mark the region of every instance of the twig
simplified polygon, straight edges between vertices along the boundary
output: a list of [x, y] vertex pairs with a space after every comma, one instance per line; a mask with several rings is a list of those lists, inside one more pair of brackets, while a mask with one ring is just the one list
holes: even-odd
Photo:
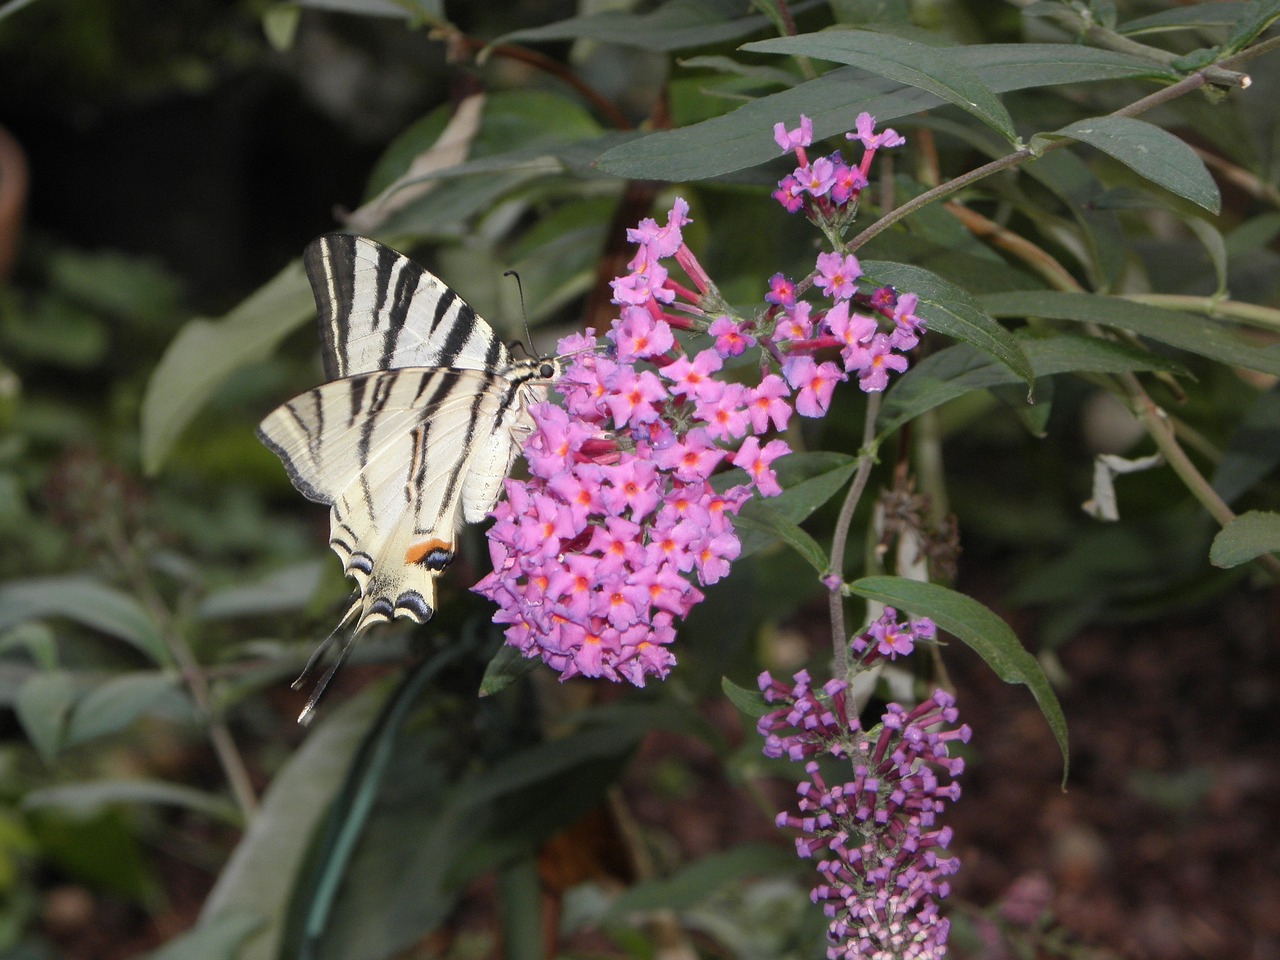
[[862, 444], [858, 457], [858, 466], [837, 520], [832, 540], [831, 567], [828, 574], [829, 602], [836, 676], [847, 679], [850, 667], [843, 606], [843, 562], [849, 531], [856, 508], [865, 489], [872, 467], [876, 461], [875, 425], [881, 402], [880, 393], [869, 393], [868, 398]]

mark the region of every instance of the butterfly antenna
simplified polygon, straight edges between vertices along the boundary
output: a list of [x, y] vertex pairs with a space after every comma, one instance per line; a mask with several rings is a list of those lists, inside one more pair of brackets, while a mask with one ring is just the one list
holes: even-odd
[[532, 350], [532, 337], [529, 325], [523, 292], [522, 281], [517, 271], [513, 269], [505, 270], [503, 276], [510, 276], [514, 278], [517, 284], [521, 308], [522, 317], [529, 346], [528, 352]]

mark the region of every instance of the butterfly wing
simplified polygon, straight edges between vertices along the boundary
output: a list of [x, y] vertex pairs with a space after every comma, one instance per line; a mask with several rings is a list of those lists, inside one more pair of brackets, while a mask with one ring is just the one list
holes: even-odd
[[401, 367], [437, 367], [489, 371], [503, 371], [510, 363], [509, 352], [482, 318], [442, 281], [398, 252], [366, 238], [343, 234], [328, 234], [309, 244], [302, 258], [316, 298], [325, 373], [330, 380]]
[[480, 371], [405, 368], [329, 382], [295, 398], [271, 413], [258, 428], [263, 442], [280, 456], [294, 485], [308, 498], [331, 505], [331, 546], [359, 587], [357, 633], [372, 624], [403, 616], [420, 623], [432, 617], [435, 606], [435, 579], [454, 557], [456, 534], [463, 523], [480, 519], [491, 510], [530, 423], [525, 409], [530, 399], [546, 389]]

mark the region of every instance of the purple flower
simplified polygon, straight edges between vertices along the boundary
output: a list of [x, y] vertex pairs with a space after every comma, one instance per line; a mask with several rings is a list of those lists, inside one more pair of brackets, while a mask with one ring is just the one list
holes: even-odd
[[865, 148], [869, 151], [874, 151], [881, 148], [890, 148], [898, 146], [906, 142], [904, 138], [891, 128], [887, 128], [880, 134], [875, 133], [875, 118], [867, 112], [861, 112], [856, 119], [856, 130], [845, 134], [847, 140], [860, 140]]
[[831, 199], [837, 204], [842, 205], [857, 197], [867, 185], [868, 181], [866, 176], [859, 167], [853, 166], [840, 162], [835, 165], [834, 180], [830, 193]]
[[[959, 860], [944, 855], [952, 836], [950, 828], [936, 826], [937, 815], [960, 794], [954, 779], [963, 772], [963, 760], [949, 756], [950, 742], [969, 740], [968, 726], [955, 727], [954, 699], [941, 690], [911, 710], [891, 702], [877, 727], [867, 732], [848, 713], [844, 682], [830, 681], [816, 692], [808, 673], [800, 672], [791, 686], [762, 673], [759, 684], [767, 702], [776, 707], [758, 721], [766, 755], [804, 761], [807, 778], [798, 785], [796, 811], [779, 813], [777, 825], [797, 829], [796, 849], [801, 858], [816, 859], [819, 881], [810, 894], [828, 916], [828, 958], [937, 958], [945, 954], [949, 926], [936, 905], [950, 893], [949, 877], [958, 870]], [[849, 779], [842, 783], [828, 783], [814, 757], [821, 755], [839, 758]]]
[[739, 356], [750, 346], [755, 345], [755, 339], [748, 334], [743, 332], [741, 325], [728, 316], [721, 316], [712, 323], [707, 331], [709, 335], [715, 338], [715, 350], [723, 357]]
[[812, 121], [802, 113], [799, 127], [788, 131], [784, 123], [780, 122], [774, 125], [774, 138], [783, 153], [789, 152], [809, 146], [812, 142]]
[[795, 170], [793, 175], [796, 181], [812, 196], [816, 198], [824, 196], [836, 182], [836, 173], [835, 166], [829, 158], [819, 158], [811, 164], [799, 167]]
[[778, 188], [772, 194], [773, 198], [777, 200], [789, 213], [795, 213], [803, 208], [805, 201], [804, 197], [805, 191], [801, 182], [792, 175], [788, 175], [779, 182]]
[[774, 342], [805, 340], [811, 336], [812, 330], [812, 324], [810, 317], [812, 306], [808, 301], [799, 301], [785, 311], [776, 326], [773, 338]]
[[859, 381], [861, 389], [866, 392], [884, 391], [888, 383], [888, 370], [903, 372], [909, 364], [907, 358], [892, 351], [892, 344], [888, 335], [877, 333], [871, 339], [867, 346], [869, 361], [862, 370]]
[[747, 472], [754, 486], [767, 496], [776, 496], [782, 492], [770, 464], [780, 456], [790, 452], [786, 443], [780, 440], [771, 440], [762, 447], [755, 436], [746, 439], [731, 460], [734, 464]]
[[[533, 428], [524, 446], [530, 479], [506, 481], [506, 499], [495, 507], [489, 541], [494, 570], [474, 588], [496, 601], [508, 641], [527, 656], [540, 656], [565, 678], [578, 674], [643, 684], [648, 676], [664, 676], [675, 661], [668, 648], [678, 623], [702, 597], [689, 579], [708, 585], [724, 576], [739, 552], [733, 516], [749, 496], [781, 493], [771, 463], [789, 450], [782, 440], [762, 438], [768, 431], [785, 429], [793, 411], [813, 418], [827, 413], [836, 385], [855, 374], [863, 391], [884, 390], [891, 371], [902, 371], [923, 329], [914, 298], [885, 287], [862, 293], [858, 258], [839, 249], [818, 255], [816, 271], [799, 284], [776, 273], [759, 311], [743, 318], [734, 314], [683, 237], [689, 206], [678, 198], [662, 222], [647, 217], [626, 235], [637, 247], [626, 272], [611, 282], [619, 313], [602, 340], [591, 331], [561, 340], [563, 405], [536, 403], [528, 411]], [[775, 197], [791, 212], [802, 210], [831, 237], [839, 237], [852, 218], [873, 148], [855, 168], [837, 154], [809, 160], [813, 125], [803, 116], [797, 128], [776, 127], [776, 141], [784, 151], [795, 151], [799, 167], [779, 184]], [[745, 470], [749, 482], [718, 493], [709, 482], [729, 462]], [[735, 364], [734, 381], [724, 376], [723, 361], [759, 348], [758, 380], [750, 379], [751, 364]], [[878, 147], [901, 142], [888, 130], [874, 139]], [[797, 296], [812, 284], [829, 302]], [[874, 121], [859, 117], [859, 131], [873, 137]], [[839, 349], [845, 369], [819, 355]], [[895, 633], [886, 656], [905, 652]], [[672, 275], [672, 258], [688, 280]]]
[[910, 654], [918, 641], [932, 641], [936, 635], [936, 625], [928, 618], [899, 622], [897, 612], [893, 607], [885, 607], [880, 617], [868, 627], [866, 631], [852, 640], [851, 648], [862, 664], [868, 665], [882, 658], [892, 659]]
[[807, 355], [789, 356], [783, 363], [783, 375], [788, 383], [799, 391], [797, 396], [796, 411], [805, 417], [821, 417], [826, 414], [836, 383], [847, 379], [844, 373], [831, 362], [817, 363]]
[[[754, 490], [765, 496], [781, 492], [770, 464], [789, 449], [782, 440], [759, 441], [753, 434], [784, 426], [790, 414], [787, 385], [775, 374], [764, 372], [758, 386], [721, 379], [722, 354], [737, 355], [756, 343], [739, 320], [725, 315], [708, 324], [700, 300], [712, 292], [711, 281], [681, 237], [688, 207], [680, 200], [662, 225], [647, 219], [628, 235], [639, 244], [628, 274], [613, 282], [620, 313], [603, 342], [590, 333], [566, 338], [559, 347], [567, 367], [557, 387], [565, 404], [541, 403], [529, 407], [534, 429], [524, 446], [531, 479], [506, 481], [507, 498], [496, 506], [489, 541], [494, 570], [474, 588], [497, 602], [508, 641], [527, 656], [539, 656], [566, 678], [579, 675], [643, 684], [649, 676], [664, 676], [675, 661], [669, 650], [677, 624], [703, 596], [688, 578], [710, 585], [725, 576], [740, 552], [732, 517]], [[731, 457], [747, 467], [748, 483], [717, 493], [708, 480]], [[672, 335], [673, 327], [701, 336], [708, 347], [690, 351]], [[691, 288], [673, 280], [661, 261], [672, 256], [690, 278]]]
[[608, 335], [617, 343], [618, 358], [625, 361], [656, 356], [666, 353], [674, 345], [674, 337], [670, 326], [664, 321], [654, 317], [650, 311], [639, 305], [633, 305], [622, 308], [620, 321]]
[[796, 302], [796, 292], [795, 283], [780, 273], [776, 273], [769, 280], [770, 292], [765, 295], [765, 300], [770, 303], [784, 307], [792, 307]]
[[856, 257], [851, 254], [841, 256], [837, 251], [817, 255], [817, 268], [818, 272], [814, 283], [828, 296], [835, 300], [847, 300], [856, 292], [856, 282], [862, 272]]
[[790, 395], [790, 390], [784, 380], [776, 374], [769, 374], [762, 379], [760, 384], [752, 390], [747, 410], [754, 431], [758, 434], [766, 432], [771, 421], [775, 429], [780, 431], [785, 429], [791, 414], [791, 407], [782, 399]]
[[918, 345], [919, 337], [924, 331], [924, 321], [915, 314], [919, 299], [916, 294], [908, 293], [899, 298], [893, 309], [892, 318], [896, 326], [890, 337], [893, 348], [906, 352]]
[[832, 336], [842, 343], [841, 353], [846, 371], [852, 372], [859, 371], [871, 362], [871, 356], [866, 347], [878, 330], [875, 319], [851, 312], [847, 302], [839, 302], [824, 316], [824, 324]]

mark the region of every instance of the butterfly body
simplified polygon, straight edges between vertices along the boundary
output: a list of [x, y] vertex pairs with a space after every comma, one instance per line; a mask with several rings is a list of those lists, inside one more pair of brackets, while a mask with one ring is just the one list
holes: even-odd
[[431, 618], [436, 606], [435, 581], [453, 558], [462, 525], [483, 519], [493, 507], [522, 444], [534, 427], [528, 407], [543, 400], [561, 368], [555, 359], [514, 360], [489, 326], [443, 282], [399, 253], [365, 238], [338, 234], [321, 237], [309, 246], [303, 258], [317, 301], [325, 372], [331, 380], [284, 403], [261, 422], [259, 436], [281, 459], [295, 487], [308, 498], [331, 506], [331, 544], [360, 593], [342, 621], [355, 620], [355, 635], [371, 625], [402, 617], [421, 623]]

